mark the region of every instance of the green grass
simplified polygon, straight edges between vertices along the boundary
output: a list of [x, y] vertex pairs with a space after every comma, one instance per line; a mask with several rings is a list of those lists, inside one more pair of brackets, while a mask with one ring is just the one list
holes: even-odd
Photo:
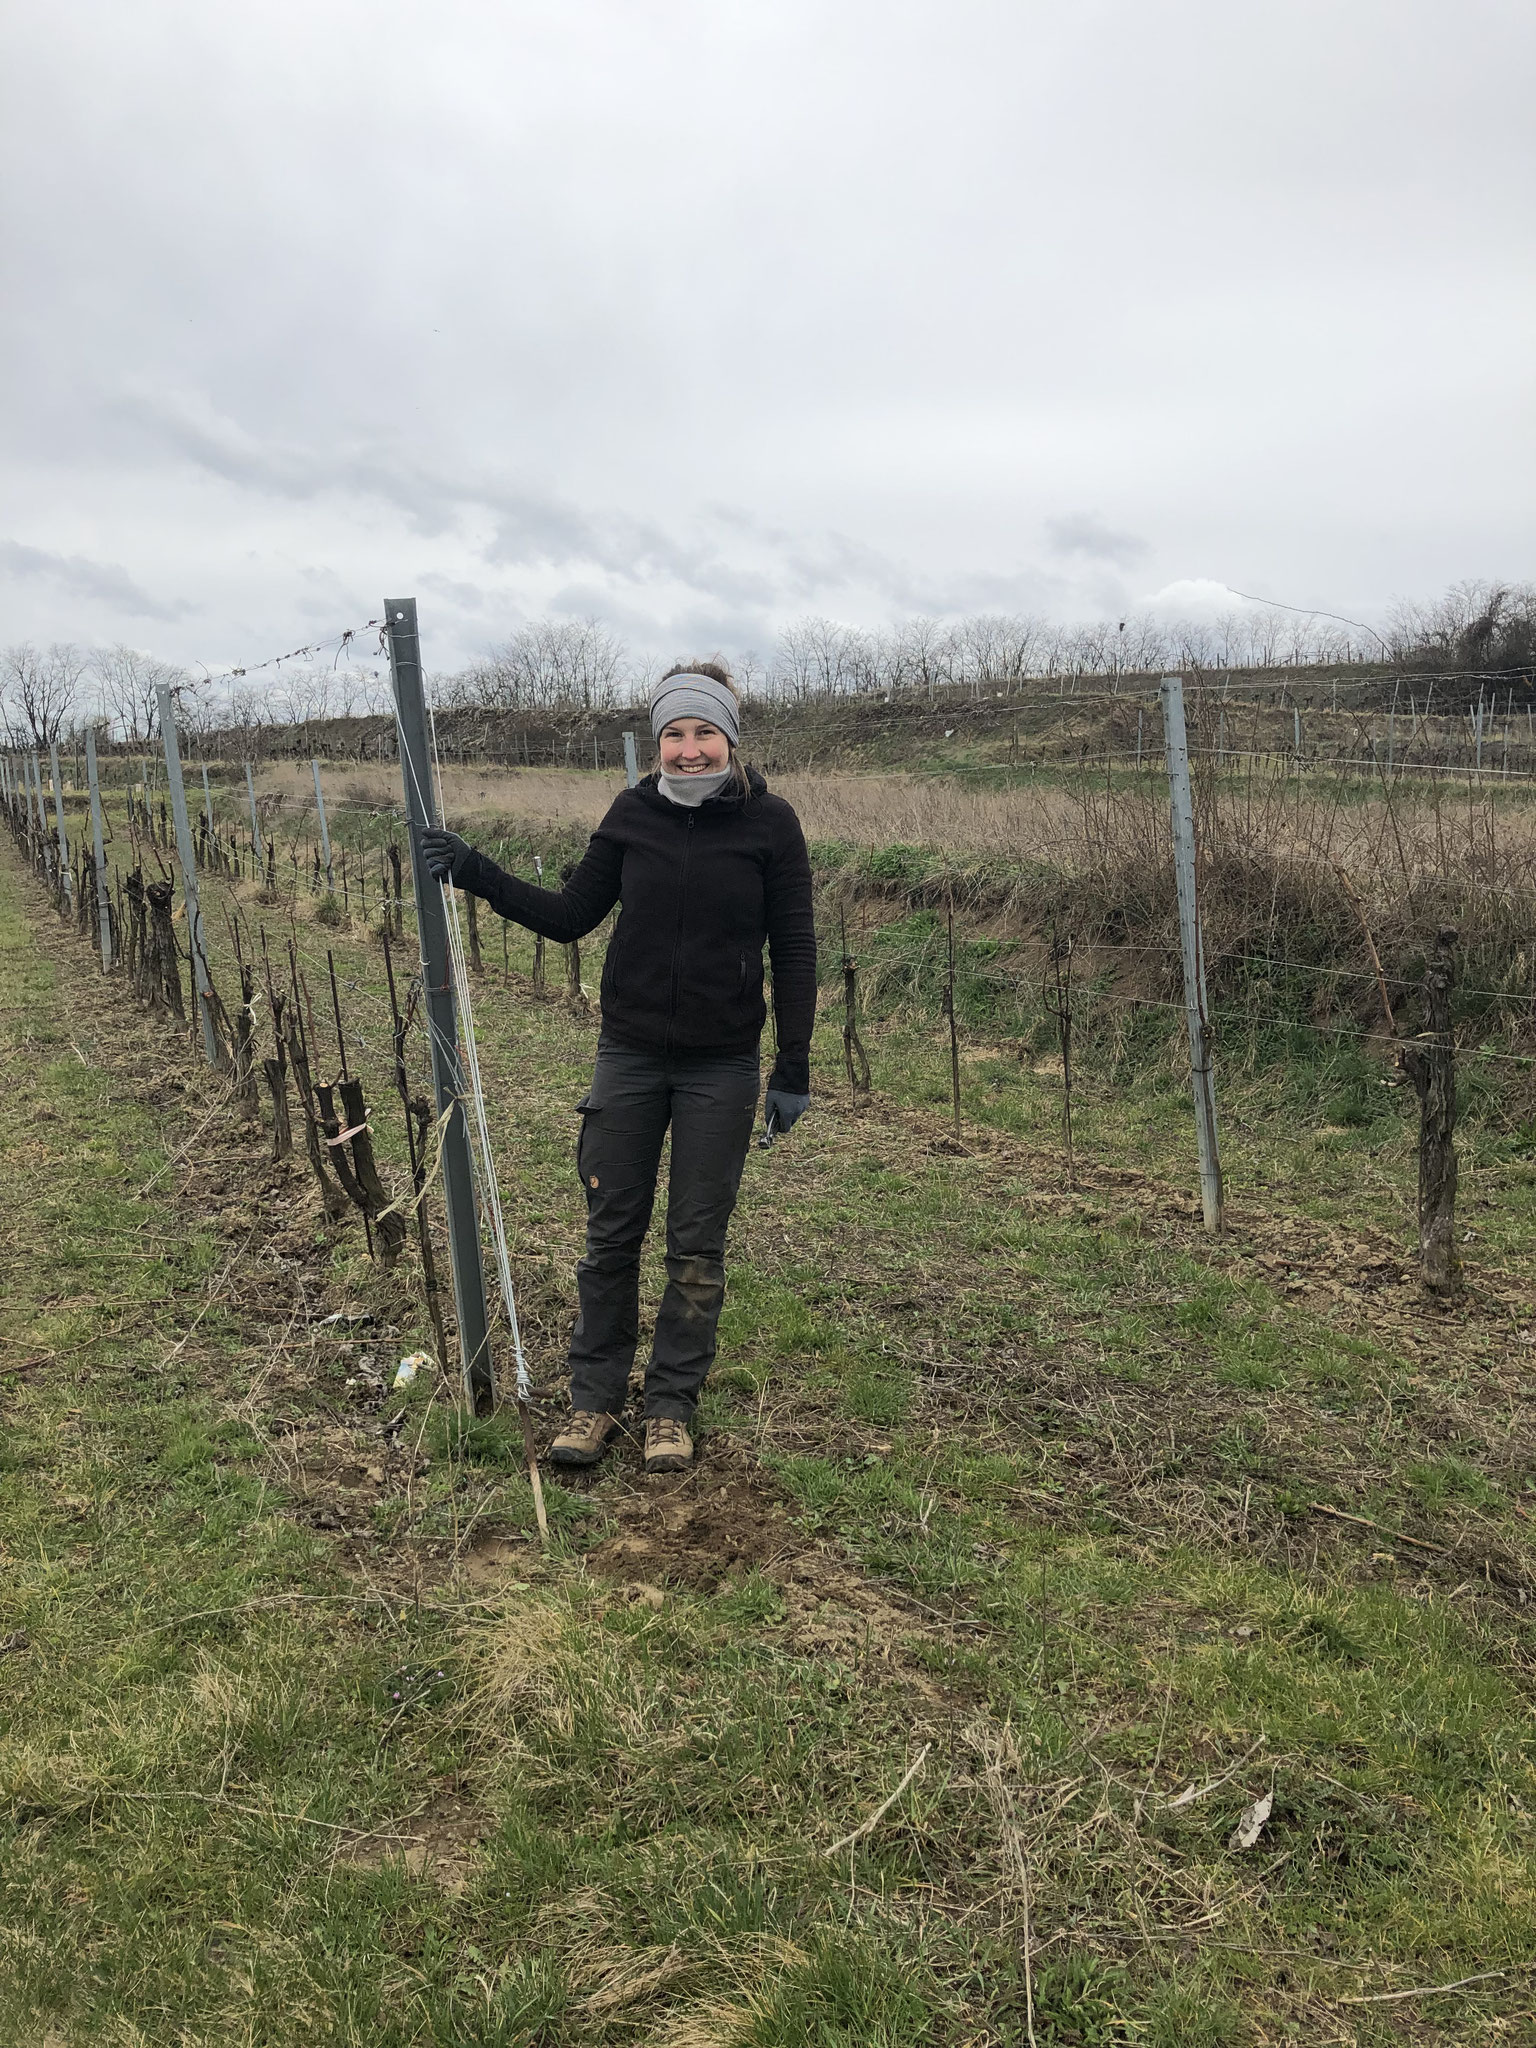
[[[550, 1485], [551, 1551], [518, 1542], [489, 1578], [455, 1569], [478, 1529], [516, 1538], [532, 1523], [516, 1428], [461, 1419], [418, 1388], [383, 1483], [350, 1490], [351, 1550], [313, 1518], [313, 1472], [381, 1458], [378, 1411], [347, 1390], [365, 1351], [386, 1361], [426, 1335], [413, 1260], [384, 1283], [351, 1226], [327, 1234], [303, 1192], [257, 1200], [244, 1186], [262, 1139], [228, 1132], [185, 1195], [174, 1153], [205, 1114], [189, 1052], [92, 998], [85, 950], [54, 926], [0, 858], [1, 1064], [16, 1111], [0, 1130], [2, 1640], [0, 1770], [0, 2039], [22, 2043], [672, 2043], [679, 2048], [1024, 2042], [1068, 2043], [1493, 2042], [1519, 2039], [1536, 1945], [1529, 1613], [1504, 1586], [1528, 1570], [1529, 1433], [1499, 1263], [1532, 1219], [1525, 1155], [1474, 1132], [1468, 1174], [1483, 1294], [1451, 1317], [1357, 1287], [1358, 1252], [1401, 1237], [1413, 1170], [1396, 1113], [1351, 1123], [1335, 1099], [1375, 1101], [1360, 1072], [1252, 1073], [1226, 1095], [1235, 1231], [1211, 1246], [1191, 1218], [1188, 1114], [1167, 1073], [1088, 1067], [1078, 1108], [1079, 1186], [1065, 1185], [1057, 1080], [1006, 1054], [965, 1065], [965, 1151], [946, 1151], [948, 1043], [902, 1010], [871, 1031], [876, 1112], [842, 1111], [835, 1016], [817, 1036], [818, 1109], [785, 1143], [748, 1161], [702, 1473], [752, 1474], [781, 1531], [753, 1569], [629, 1592], [586, 1560], [641, 1511], [617, 1468], [584, 1492]], [[536, 1371], [555, 1381], [580, 1226], [570, 1149], [593, 1046], [590, 1019], [525, 992], [532, 947], [515, 934], [508, 982], [489, 926], [480, 1034]], [[327, 929], [387, 1171], [400, 1173], [378, 954], [357, 931]], [[1346, 2006], [1341, 1997], [1510, 1970], [1441, 2000]], [[279, 1211], [286, 1249], [229, 1267], [250, 1215]], [[879, 1826], [831, 1860], [821, 1852], [877, 1809], [927, 1742], [925, 1764]], [[1272, 1789], [1275, 1809], [1253, 1851], [1228, 1847], [1243, 1807]], [[316, 996], [325, 955], [301, 917], [299, 941]], [[1317, 1502], [1373, 1521], [1376, 1531], [1319, 1517]], [[1036, 1950], [1026, 1987], [1023, 1868]]]

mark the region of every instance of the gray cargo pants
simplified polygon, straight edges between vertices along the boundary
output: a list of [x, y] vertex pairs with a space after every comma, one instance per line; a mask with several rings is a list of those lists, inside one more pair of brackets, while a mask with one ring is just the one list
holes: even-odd
[[640, 1260], [653, 1206], [663, 1140], [670, 1122], [672, 1143], [666, 1222], [667, 1283], [657, 1317], [645, 1386], [644, 1415], [689, 1422], [714, 1355], [724, 1292], [724, 1246], [755, 1118], [759, 1081], [759, 1053], [666, 1056], [600, 1040], [591, 1090], [578, 1106], [583, 1117], [576, 1157], [588, 1208], [586, 1251], [577, 1268], [579, 1310], [569, 1351], [572, 1403], [576, 1409], [621, 1413], [638, 1342]]

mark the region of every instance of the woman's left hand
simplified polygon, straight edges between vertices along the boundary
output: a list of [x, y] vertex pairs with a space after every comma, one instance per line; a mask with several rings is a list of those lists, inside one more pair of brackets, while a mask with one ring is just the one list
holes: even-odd
[[793, 1093], [770, 1087], [765, 1096], [765, 1122], [769, 1130], [782, 1134], [788, 1132], [810, 1106], [810, 1095]]

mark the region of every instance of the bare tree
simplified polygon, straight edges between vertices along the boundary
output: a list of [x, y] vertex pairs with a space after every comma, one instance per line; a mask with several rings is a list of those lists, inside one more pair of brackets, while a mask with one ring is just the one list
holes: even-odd
[[780, 689], [793, 696], [832, 696], [857, 686], [861, 665], [861, 636], [855, 630], [818, 616], [794, 622], [780, 634], [775, 654], [774, 677]]
[[362, 715], [368, 717], [381, 716], [392, 709], [391, 689], [387, 677], [371, 667], [364, 667], [353, 671]]
[[524, 710], [567, 707], [589, 713], [614, 709], [631, 672], [624, 644], [596, 620], [579, 621], [536, 621], [520, 627], [508, 641], [492, 650], [458, 677], [441, 679], [439, 702], [471, 704], [494, 710]]
[[88, 660], [72, 643], [54, 643], [44, 652], [25, 642], [6, 649], [0, 667], [0, 695], [7, 735], [12, 744], [29, 744], [42, 750], [59, 739], [74, 709]]
[[349, 664], [335, 664], [332, 669], [331, 716], [340, 719], [350, 719], [355, 716], [361, 694], [358, 671]]
[[334, 716], [334, 676], [328, 667], [295, 666], [278, 670], [273, 692], [277, 705], [285, 711], [289, 721], [301, 727]]
[[1471, 669], [1502, 669], [1529, 666], [1536, 657], [1536, 586], [1499, 584], [1470, 579], [1452, 586], [1440, 599], [1428, 604], [1405, 603], [1394, 608], [1388, 638], [1398, 659], [1420, 668]]
[[117, 736], [130, 746], [147, 745], [158, 730], [158, 687], [164, 682], [174, 690], [186, 685], [186, 671], [141, 651], [121, 644], [93, 653], [89, 666], [98, 691], [102, 719]]
[[1167, 632], [1154, 618], [1144, 615], [1127, 617], [1123, 636], [1122, 661], [1125, 672], [1140, 674], [1158, 673], [1168, 667], [1170, 658]]
[[454, 674], [440, 674], [430, 677], [430, 700], [437, 711], [454, 712], [478, 708], [513, 709], [513, 700], [500, 688], [499, 679], [490, 674], [487, 662], [476, 662], [464, 671]]
[[931, 617], [917, 616], [901, 623], [891, 631], [887, 671], [889, 684], [894, 687], [910, 687], [926, 693], [931, 699], [935, 691], [953, 680], [955, 649], [954, 629]]
[[785, 627], [777, 639], [771, 670], [772, 685], [778, 693], [797, 698], [808, 697], [814, 690], [818, 667], [813, 636], [798, 622]]
[[203, 741], [224, 726], [227, 716], [225, 708], [220, 702], [213, 682], [183, 676], [173, 687], [177, 729], [190, 740]]
[[976, 695], [988, 687], [1014, 688], [1030, 674], [1032, 658], [1044, 637], [1044, 622], [1032, 618], [984, 613], [964, 621], [956, 632], [957, 664], [960, 677]]
[[267, 723], [265, 695], [257, 686], [247, 681], [241, 681], [231, 687], [228, 698], [228, 715], [230, 730], [241, 735], [249, 752], [248, 737]]

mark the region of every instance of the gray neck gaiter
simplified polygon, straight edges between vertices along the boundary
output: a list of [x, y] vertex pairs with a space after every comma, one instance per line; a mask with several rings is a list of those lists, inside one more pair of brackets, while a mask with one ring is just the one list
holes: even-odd
[[658, 787], [669, 800], [680, 807], [695, 808], [720, 792], [732, 778], [732, 768], [728, 767], [715, 773], [674, 776], [658, 771]]

